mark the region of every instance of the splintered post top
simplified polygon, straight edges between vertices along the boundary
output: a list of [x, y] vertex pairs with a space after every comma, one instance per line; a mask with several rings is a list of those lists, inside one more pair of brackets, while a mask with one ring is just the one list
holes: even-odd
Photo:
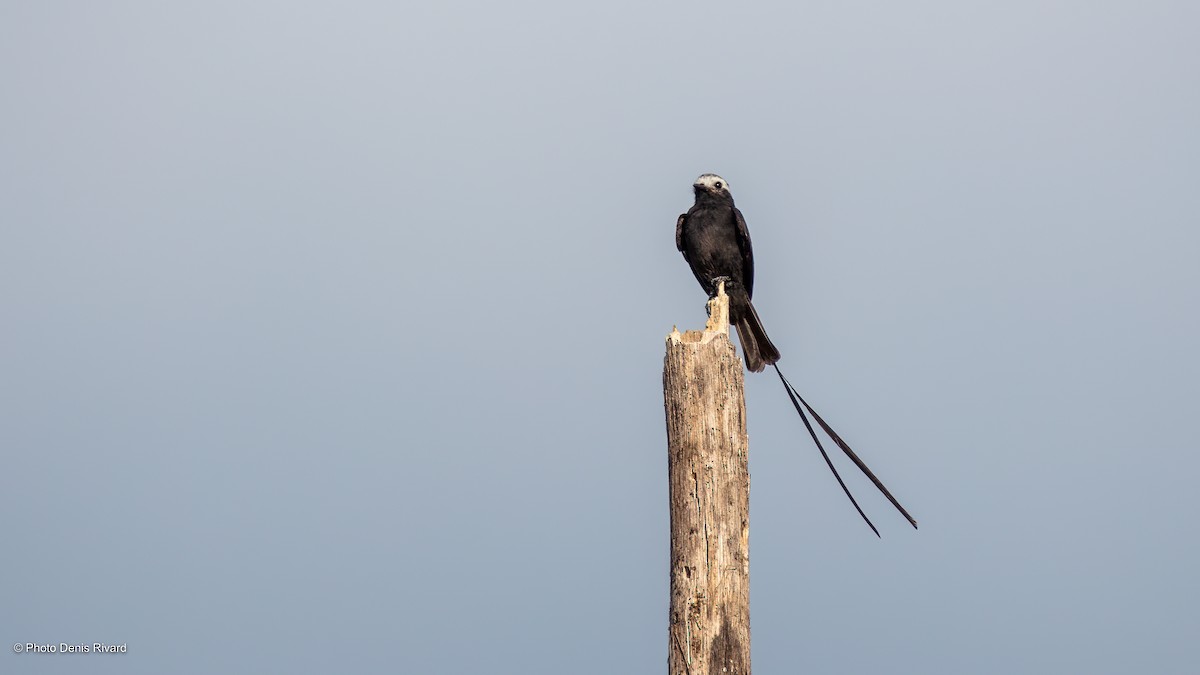
[[706, 331], [713, 331], [728, 334], [729, 330], [729, 299], [724, 290], [725, 280], [721, 280], [717, 282], [717, 294], [708, 302], [709, 316], [706, 326]]

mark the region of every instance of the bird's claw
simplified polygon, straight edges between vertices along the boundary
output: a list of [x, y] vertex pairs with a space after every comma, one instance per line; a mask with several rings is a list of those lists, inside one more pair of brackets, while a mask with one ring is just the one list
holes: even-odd
[[709, 295], [709, 299], [711, 300], [717, 297], [719, 289], [721, 288], [721, 284], [724, 283], [725, 287], [729, 286], [732, 280], [731, 276], [720, 276], [713, 278], [710, 282], [713, 289]]

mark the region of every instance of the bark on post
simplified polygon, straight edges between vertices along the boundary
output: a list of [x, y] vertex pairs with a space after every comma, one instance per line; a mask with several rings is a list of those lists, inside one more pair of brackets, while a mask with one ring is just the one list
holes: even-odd
[[671, 521], [671, 594], [668, 643], [668, 671], [670, 675], [749, 675], [750, 667], [748, 523], [749, 485], [743, 367], [728, 336], [728, 299], [721, 284], [719, 295], [710, 302], [710, 319], [705, 331], [672, 332], [667, 338], [664, 377]]

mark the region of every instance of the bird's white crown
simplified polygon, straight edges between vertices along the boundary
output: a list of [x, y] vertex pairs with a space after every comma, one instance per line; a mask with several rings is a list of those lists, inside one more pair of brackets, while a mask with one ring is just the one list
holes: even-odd
[[728, 190], [730, 186], [728, 182], [719, 175], [709, 173], [701, 175], [695, 180], [694, 185], [701, 186], [711, 189], [723, 189]]

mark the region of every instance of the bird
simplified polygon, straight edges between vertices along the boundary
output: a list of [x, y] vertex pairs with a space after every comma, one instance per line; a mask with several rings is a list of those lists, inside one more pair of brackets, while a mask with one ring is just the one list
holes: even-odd
[[688, 211], [678, 217], [676, 227], [676, 244], [700, 284], [711, 298], [715, 297], [719, 282], [725, 281], [725, 292], [729, 299], [730, 323], [735, 326], [742, 346], [746, 367], [753, 372], [760, 372], [780, 359], [781, 355], [766, 333], [752, 303], [754, 268], [751, 240], [745, 219], [734, 203], [728, 182], [719, 175], [707, 173], [698, 177], [692, 186], [696, 202]]
[[735, 205], [728, 181], [716, 174], [704, 173], [693, 182], [694, 204], [687, 212], [679, 216], [676, 223], [676, 245], [699, 283], [712, 300], [722, 283], [729, 300], [729, 320], [736, 328], [742, 347], [746, 369], [760, 373], [768, 366], [773, 367], [807, 430], [843, 491], [864, 521], [878, 537], [880, 533], [860, 506], [841, 477], [805, 413], [806, 409], [824, 432], [847, 456], [906, 519], [916, 529], [917, 522], [864, 462], [795, 389], [779, 368], [780, 352], [770, 340], [752, 303], [754, 268], [751, 240], [745, 218]]

